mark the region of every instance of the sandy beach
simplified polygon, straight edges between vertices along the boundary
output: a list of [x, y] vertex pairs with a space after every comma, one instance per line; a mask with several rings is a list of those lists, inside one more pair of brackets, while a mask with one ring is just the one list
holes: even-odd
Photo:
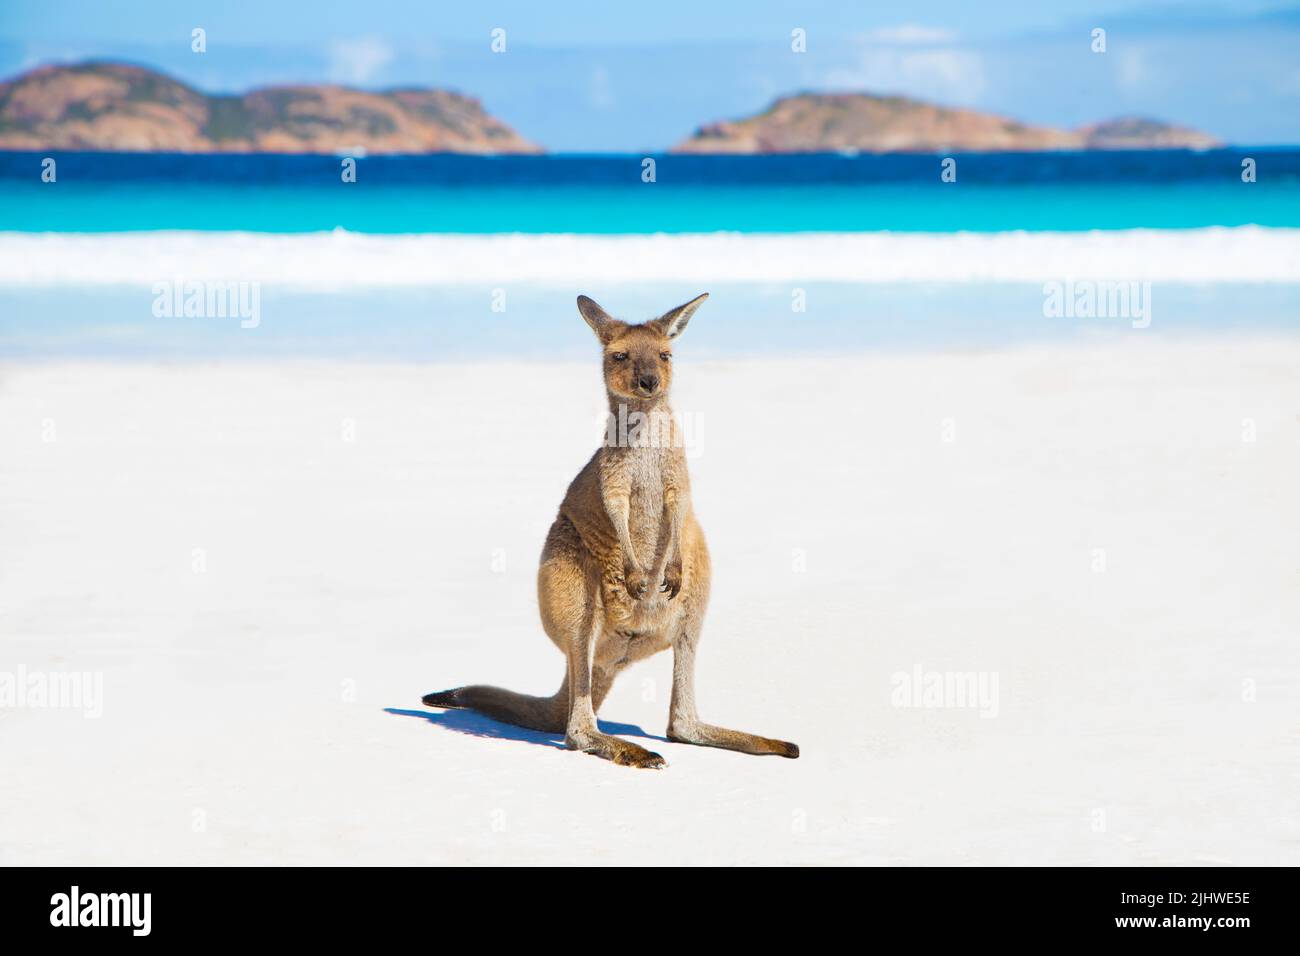
[[663, 742], [672, 661], [664, 654], [627, 673], [600, 713], [607, 729], [645, 739], [669, 761], [663, 772], [635, 771], [565, 751], [559, 739], [420, 705], [423, 692], [475, 681], [550, 694], [564, 665], [536, 621], [535, 560], [567, 483], [597, 445], [603, 401], [596, 364], [0, 363], [0, 674], [24, 675], [28, 690], [61, 674], [83, 674], [100, 699], [0, 706], [0, 864], [690, 864], [1300, 864], [1300, 339], [1168, 340], [1137, 334], [1106, 344], [828, 358], [692, 360], [688, 340], [680, 348], [675, 407], [686, 420], [696, 509], [714, 554], [714, 592], [698, 665], [704, 719], [799, 742], [800, 760], [763, 759]]

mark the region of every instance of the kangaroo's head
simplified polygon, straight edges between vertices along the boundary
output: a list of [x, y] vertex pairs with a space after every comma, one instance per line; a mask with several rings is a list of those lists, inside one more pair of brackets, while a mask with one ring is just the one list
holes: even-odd
[[612, 396], [640, 403], [653, 402], [668, 393], [672, 378], [672, 342], [685, 328], [693, 314], [709, 295], [705, 293], [657, 318], [641, 324], [630, 324], [614, 319], [590, 298], [580, 295], [576, 301], [581, 315], [596, 333], [603, 347], [603, 372], [607, 389]]

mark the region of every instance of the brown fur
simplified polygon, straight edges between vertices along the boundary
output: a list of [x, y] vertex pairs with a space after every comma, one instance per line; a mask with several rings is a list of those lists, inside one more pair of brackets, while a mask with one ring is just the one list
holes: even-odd
[[668, 397], [672, 379], [672, 346], [707, 293], [647, 323], [632, 325], [613, 319], [592, 300], [580, 295], [578, 309], [600, 339], [605, 383], [614, 427], [602, 446], [572, 482], [547, 537], [538, 574], [538, 595], [543, 628], [568, 661], [564, 682], [552, 698], [533, 697], [479, 684], [431, 694], [423, 698], [427, 705], [471, 709], [519, 726], [566, 734], [566, 746], [623, 764], [641, 767], [664, 767], [663, 757], [598, 729], [595, 715], [618, 674], [630, 664], [671, 647], [674, 652], [673, 684], [667, 735], [669, 740], [752, 753], [798, 757], [797, 745], [702, 723], [697, 716], [694, 689], [694, 658], [709, 594], [711, 571], [705, 539], [692, 510], [686, 460]]

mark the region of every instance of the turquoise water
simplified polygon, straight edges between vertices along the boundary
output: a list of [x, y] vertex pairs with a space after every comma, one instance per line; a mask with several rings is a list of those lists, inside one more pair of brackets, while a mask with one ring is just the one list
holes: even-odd
[[887, 184], [882, 186], [668, 187], [656, 184], [630, 188], [559, 186], [547, 189], [511, 187], [471, 190], [434, 187], [365, 187], [345, 184], [284, 189], [266, 185], [191, 185], [173, 188], [134, 183], [115, 186], [61, 182], [54, 186], [29, 186], [8, 193], [0, 218], [0, 230], [82, 232], [173, 229], [224, 230], [300, 233], [335, 229], [372, 233], [566, 233], [691, 232], [918, 231], [922, 232], [1155, 228], [1191, 228], [1212, 225], [1300, 226], [1300, 190], [1221, 184], [1178, 184], [1157, 190], [1144, 185], [1082, 186], [991, 186]]
[[[305, 232], [335, 229], [376, 233], [615, 233], [684, 232], [927, 231], [1079, 230], [1137, 228], [1181, 229], [1220, 225], [1300, 226], [1300, 150], [1220, 150], [1211, 152], [976, 154], [956, 156], [957, 181], [942, 182], [939, 156], [517, 157], [416, 156], [362, 158], [355, 182], [343, 183], [340, 158], [325, 156], [213, 156], [75, 153], [55, 154], [57, 182], [41, 182], [42, 154], [0, 152], [0, 231], [113, 231], [170, 229]], [[1255, 161], [1257, 182], [1242, 183], [1242, 160]], [[654, 161], [654, 182], [644, 182], [647, 161]]]

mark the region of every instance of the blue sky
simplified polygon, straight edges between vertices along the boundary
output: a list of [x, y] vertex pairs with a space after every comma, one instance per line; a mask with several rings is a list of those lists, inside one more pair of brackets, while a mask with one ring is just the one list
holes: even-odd
[[[823, 89], [902, 93], [949, 104], [993, 110], [1033, 123], [1073, 126], [1117, 115], [1142, 114], [1194, 126], [1240, 144], [1300, 143], [1300, 3], [1269, 0], [1211, 3], [1055, 0], [1049, 3], [945, 1], [890, 5], [855, 2], [578, 2], [435, 2], [413, 0], [226, 2], [44, 0], [0, 5], [0, 75], [9, 76], [40, 63], [112, 58], [152, 65], [206, 90], [233, 91], [273, 83], [336, 82], [376, 89], [397, 85], [449, 86], [480, 97], [490, 111], [551, 150], [640, 152], [669, 147], [706, 121], [755, 113], [781, 93]], [[199, 25], [207, 31], [207, 53], [190, 52], [190, 30]], [[1107, 30], [1107, 53], [1092, 53], [1089, 34], [1095, 26]], [[807, 53], [792, 53], [789, 33], [797, 27], [807, 31]], [[497, 26], [506, 30], [506, 53], [492, 53], [489, 34]]]

